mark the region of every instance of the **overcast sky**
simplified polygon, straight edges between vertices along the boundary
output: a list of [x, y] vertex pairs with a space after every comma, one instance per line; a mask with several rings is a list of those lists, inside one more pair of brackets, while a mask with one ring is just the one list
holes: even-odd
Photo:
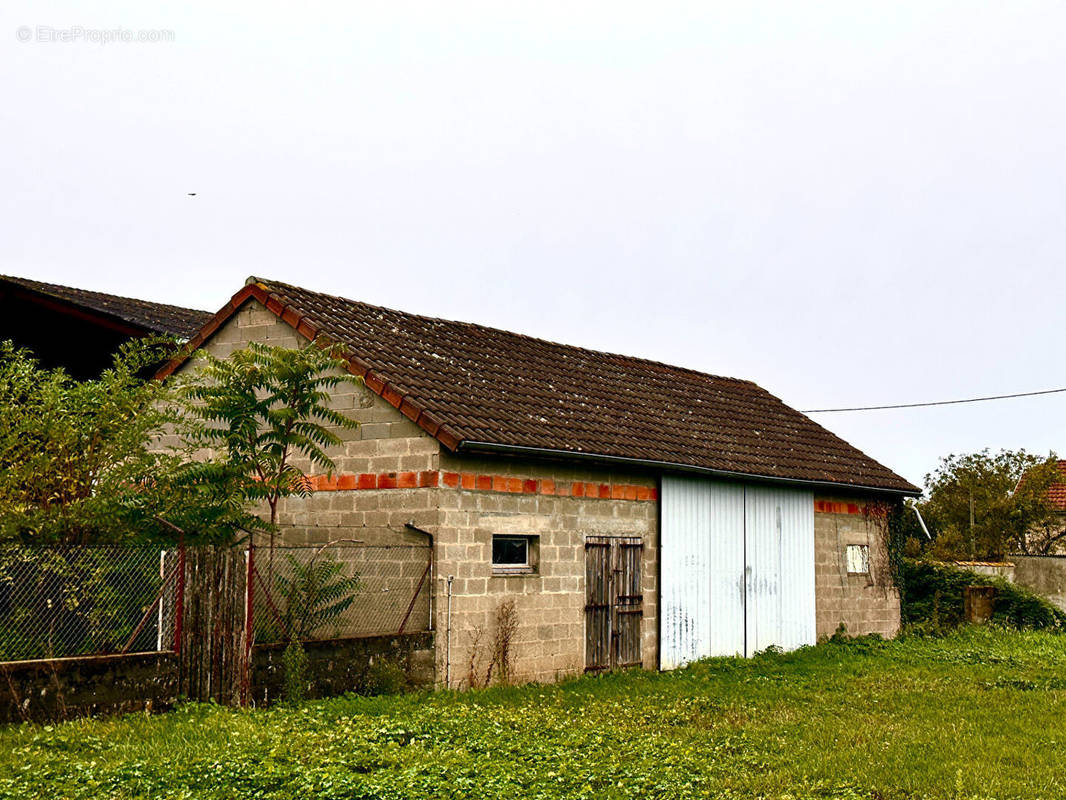
[[[1061, 365], [1066, 254], [1066, 3], [652, 3], [303, 3], [222, 8], [217, 4], [5, 1], [0, 20], [0, 272], [216, 311], [253, 274], [409, 311], [475, 322], [754, 380], [799, 409], [944, 399], [1066, 386]], [[820, 422], [915, 482], [946, 453], [1003, 447], [1066, 451], [1066, 395], [933, 409], [814, 415]], [[164, 41], [97, 41], [115, 29]]]

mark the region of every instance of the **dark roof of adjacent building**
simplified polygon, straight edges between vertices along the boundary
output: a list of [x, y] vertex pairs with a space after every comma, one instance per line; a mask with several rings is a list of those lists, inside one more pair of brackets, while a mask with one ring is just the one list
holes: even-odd
[[212, 318], [209, 312], [47, 283], [18, 277], [0, 276], [0, 282], [15, 286], [37, 295], [123, 322], [146, 333], [170, 335], [185, 339], [190, 337]]
[[[594, 351], [482, 326], [406, 313], [254, 277], [189, 344], [190, 350], [203, 344], [241, 305], [255, 297], [309, 340], [322, 335], [344, 347], [353, 372], [362, 376], [368, 386], [452, 450], [480, 452], [524, 452], [530, 455], [604, 459], [735, 476], [868, 488], [917, 495], [915, 486], [750, 381], [712, 375], [644, 359]], [[172, 373], [182, 361], [176, 358], [159, 375]]]

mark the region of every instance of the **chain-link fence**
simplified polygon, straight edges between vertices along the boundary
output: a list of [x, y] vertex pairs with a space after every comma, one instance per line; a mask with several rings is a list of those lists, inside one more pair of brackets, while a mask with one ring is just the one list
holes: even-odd
[[[217, 638], [222, 627], [228, 631], [214, 658], [231, 659], [240, 639], [238, 632], [249, 627], [246, 616], [249, 551], [245, 548], [194, 548], [162, 550], [156, 547], [0, 547], [0, 661], [180, 649], [183, 641]], [[251, 622], [255, 643], [357, 637], [423, 631], [431, 628], [432, 548], [428, 545], [409, 544], [391, 545], [335, 544], [324, 546], [257, 548], [252, 559]]]
[[419, 545], [376, 546], [357, 544], [340, 544], [317, 547], [278, 547], [272, 552], [264, 546], [257, 550], [255, 568], [258, 580], [254, 597], [256, 642], [263, 643], [291, 640], [315, 640], [389, 634], [427, 630], [430, 626], [431, 580], [431, 547]]
[[7, 661], [121, 652], [140, 652], [164, 649], [159, 615], [145, 615], [159, 597], [163, 584], [163, 552], [158, 547], [78, 546], [32, 547], [0, 546], [0, 661]]

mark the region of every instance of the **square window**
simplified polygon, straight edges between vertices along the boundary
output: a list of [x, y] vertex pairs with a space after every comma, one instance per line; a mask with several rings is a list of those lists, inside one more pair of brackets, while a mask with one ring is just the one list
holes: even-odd
[[869, 546], [864, 544], [852, 544], [846, 546], [846, 552], [847, 572], [850, 574], [857, 574], [862, 575], [869, 574], [870, 570], [869, 555]]
[[531, 537], [494, 535], [492, 539], [492, 569], [495, 574], [517, 574], [530, 573], [534, 571], [531, 551]]

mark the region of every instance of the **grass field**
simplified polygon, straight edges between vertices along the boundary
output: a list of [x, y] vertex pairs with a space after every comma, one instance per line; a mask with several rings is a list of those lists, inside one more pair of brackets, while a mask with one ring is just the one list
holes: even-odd
[[452, 798], [679, 798], [683, 797], [804, 798], [1066, 798], [1066, 636], [975, 629], [943, 638], [819, 645], [793, 654], [764, 654], [750, 660], [717, 659], [670, 674], [634, 673], [585, 678], [557, 685], [373, 698], [349, 697], [251, 713], [192, 705], [171, 714], [0, 729], [0, 798]]

